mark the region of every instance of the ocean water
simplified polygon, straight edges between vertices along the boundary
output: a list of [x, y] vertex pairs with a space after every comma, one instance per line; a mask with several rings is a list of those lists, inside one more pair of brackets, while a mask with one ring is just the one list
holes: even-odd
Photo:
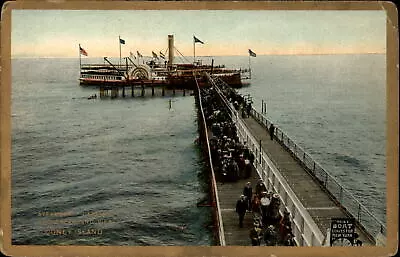
[[[211, 245], [212, 234], [208, 228], [211, 221], [211, 208], [199, 208], [195, 205], [208, 194], [202, 178], [203, 168], [200, 152], [194, 143], [198, 136], [195, 105], [193, 96], [144, 98], [106, 99], [87, 100], [87, 96], [99, 92], [95, 89], [81, 88], [78, 83], [79, 69], [77, 60], [65, 59], [13, 59], [12, 120], [12, 220], [14, 244], [120, 245]], [[168, 109], [171, 98], [172, 108]]]
[[[98, 92], [93, 88], [83, 88], [78, 85], [79, 63], [78, 59], [13, 59], [12, 67], [12, 244], [114, 245], [212, 245], [212, 235], [209, 226], [212, 221], [210, 209], [195, 205], [207, 195], [200, 152], [193, 143], [197, 136], [196, 110], [192, 96], [103, 99], [87, 100], [87, 96]], [[262, 99], [267, 102], [267, 116], [308, 152], [379, 218], [384, 222], [386, 210], [385, 148], [386, 104], [385, 55], [327, 55], [323, 56], [259, 56], [251, 59], [252, 77], [250, 86], [240, 89], [240, 93], [251, 93], [255, 107], [260, 111]], [[248, 57], [215, 57], [215, 64], [246, 68], [249, 63]], [[172, 99], [172, 109], [168, 108]]]

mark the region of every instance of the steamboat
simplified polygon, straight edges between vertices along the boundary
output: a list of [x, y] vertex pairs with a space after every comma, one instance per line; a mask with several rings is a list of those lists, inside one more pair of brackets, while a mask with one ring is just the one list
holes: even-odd
[[[174, 46], [174, 39], [173, 35], [168, 35], [168, 57], [166, 60], [164, 55], [160, 52], [160, 58], [152, 51], [153, 57], [149, 60], [140, 62], [138, 58], [142, 57], [139, 52], [137, 58], [131, 54], [129, 57], [120, 58], [120, 64], [114, 64], [106, 57], [104, 57], [104, 64], [80, 64], [80, 85], [85, 86], [121, 86], [158, 86], [187, 89], [193, 89], [196, 85], [194, 75], [208, 73], [220, 78], [229, 85], [234, 88], [238, 88], [248, 84], [243, 81], [250, 79], [251, 73], [251, 69], [228, 69], [223, 65], [214, 66], [214, 60], [209, 64], [204, 64], [199, 60], [192, 63], [174, 63], [174, 56], [175, 50], [180, 53]], [[82, 52], [86, 53], [80, 46], [80, 56]], [[202, 42], [195, 37], [193, 38], [198, 42]]]

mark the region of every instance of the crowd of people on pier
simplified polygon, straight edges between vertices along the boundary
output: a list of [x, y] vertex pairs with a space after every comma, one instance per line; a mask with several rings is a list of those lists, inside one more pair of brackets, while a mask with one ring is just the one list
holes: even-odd
[[238, 181], [240, 179], [248, 178], [251, 176], [252, 164], [255, 158], [246, 145], [239, 142], [235, 125], [232, 120], [225, 106], [215, 92], [213, 92], [214, 88], [203, 88], [201, 96], [202, 96], [203, 108], [206, 121], [210, 128], [210, 132], [211, 138], [209, 138], [211, 154], [214, 170], [219, 181], [226, 182]]
[[[240, 144], [235, 125], [226, 106], [216, 92], [214, 87], [201, 89], [201, 99], [206, 122], [209, 127], [210, 141], [210, 149], [214, 170], [218, 179], [223, 182], [235, 182], [241, 179], [248, 179], [252, 177], [254, 155], [246, 145], [246, 142]], [[290, 213], [285, 211], [282, 216], [279, 211], [280, 210], [281, 202], [279, 195], [272, 192], [268, 192], [262, 180], [258, 180], [253, 193], [251, 182], [247, 182], [240, 197], [236, 203], [235, 209], [238, 215], [239, 220], [238, 224], [242, 229], [246, 214], [252, 215], [253, 225], [249, 233], [251, 244], [255, 246], [262, 244], [262, 240], [267, 246], [282, 245], [290, 246], [295, 244], [291, 226]], [[242, 117], [246, 117], [250, 115], [251, 103], [246, 102], [243, 97], [238, 94], [233, 90], [221, 84], [219, 87], [235, 109], [241, 113]]]
[[251, 182], [247, 182], [243, 190], [243, 192], [236, 204], [236, 211], [239, 217], [239, 226], [243, 228], [243, 220], [246, 213], [251, 213], [253, 218], [253, 226], [250, 231], [249, 234], [250, 239], [253, 246], [259, 246], [263, 240], [267, 246], [283, 245], [288, 246], [294, 246], [295, 244], [291, 226], [290, 213], [286, 211], [283, 212], [283, 217], [279, 212], [281, 203], [279, 195], [269, 191], [268, 193], [264, 183], [260, 178], [255, 188], [255, 192], [253, 193]]

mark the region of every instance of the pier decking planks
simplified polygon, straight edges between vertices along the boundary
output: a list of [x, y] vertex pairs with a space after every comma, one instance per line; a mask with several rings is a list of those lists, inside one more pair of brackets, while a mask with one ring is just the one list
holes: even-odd
[[[243, 119], [250, 132], [258, 140], [262, 140], [262, 147], [277, 167], [292, 189], [309, 213], [325, 236], [330, 225], [331, 217], [346, 217], [345, 212], [334, 204], [333, 200], [328, 195], [320, 186], [288, 152], [275, 140], [271, 141], [268, 131], [254, 119], [252, 117]], [[373, 243], [365, 233], [359, 229], [355, 229], [364, 245], [373, 245]]]
[[225, 240], [227, 246], [232, 245], [242, 246], [246, 246], [251, 245], [251, 241], [249, 235], [250, 230], [253, 226], [253, 213], [247, 212], [245, 216], [242, 229], [239, 226], [239, 219], [237, 214], [235, 211], [236, 203], [243, 191], [243, 189], [248, 181], [250, 181], [252, 185], [254, 194], [256, 184], [259, 179], [257, 172], [253, 169], [251, 178], [238, 180], [237, 182], [217, 183], [218, 194], [220, 203], [221, 212], [225, 234]]

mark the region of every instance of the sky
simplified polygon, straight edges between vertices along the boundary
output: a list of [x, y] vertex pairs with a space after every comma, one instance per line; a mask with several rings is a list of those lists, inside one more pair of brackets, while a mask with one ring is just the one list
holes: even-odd
[[305, 54], [341, 54], [386, 53], [386, 11], [315, 11], [245, 10], [12, 10], [12, 18], [11, 53], [13, 58], [22, 57], [79, 57], [78, 43], [87, 51], [89, 57], [119, 57], [119, 36], [126, 41], [121, 47], [122, 56], [128, 56], [130, 52], [150, 56], [152, 51], [157, 53], [166, 51], [168, 34], [173, 34], [176, 48], [186, 56], [193, 56], [193, 34], [205, 43], [196, 45], [196, 56], [241, 55], [248, 55], [248, 48], [258, 55]]

